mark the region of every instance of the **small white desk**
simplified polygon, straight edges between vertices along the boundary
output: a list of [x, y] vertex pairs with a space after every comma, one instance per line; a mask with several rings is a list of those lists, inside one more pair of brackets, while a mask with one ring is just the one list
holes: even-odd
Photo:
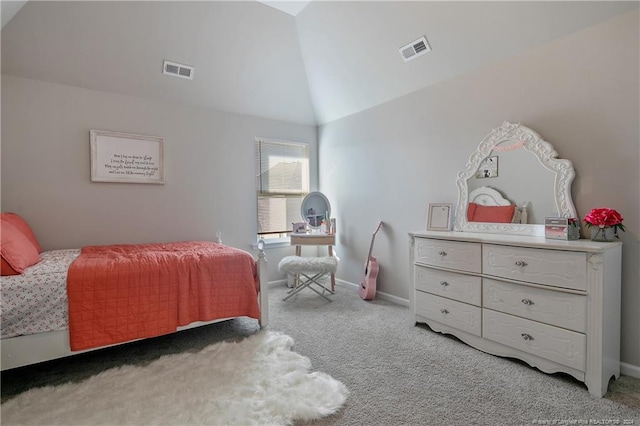
[[[302, 234], [290, 233], [291, 244], [296, 246], [295, 253], [296, 256], [301, 256], [302, 246], [305, 245], [328, 246], [328, 252], [329, 256], [333, 256], [333, 247], [335, 244], [335, 234]], [[331, 273], [331, 290], [335, 292], [335, 274]], [[295, 285], [297, 288], [298, 282], [298, 278], [296, 275], [295, 280]]]

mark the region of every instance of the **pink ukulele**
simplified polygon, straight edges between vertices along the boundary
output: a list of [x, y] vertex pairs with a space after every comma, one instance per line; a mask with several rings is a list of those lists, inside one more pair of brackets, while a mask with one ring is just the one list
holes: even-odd
[[367, 300], [371, 300], [375, 297], [376, 287], [376, 281], [379, 268], [376, 258], [371, 256], [376, 234], [381, 228], [384, 222], [380, 221], [378, 224], [376, 229], [373, 234], [366, 264], [365, 263], [364, 275], [360, 283], [359, 289], [359, 293], [362, 299]]

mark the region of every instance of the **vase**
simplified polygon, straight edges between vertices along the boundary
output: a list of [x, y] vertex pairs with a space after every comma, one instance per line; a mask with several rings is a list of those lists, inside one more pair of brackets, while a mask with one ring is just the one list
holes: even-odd
[[617, 236], [614, 227], [590, 227], [591, 236], [591, 240], [593, 241], [610, 242], [615, 240]]

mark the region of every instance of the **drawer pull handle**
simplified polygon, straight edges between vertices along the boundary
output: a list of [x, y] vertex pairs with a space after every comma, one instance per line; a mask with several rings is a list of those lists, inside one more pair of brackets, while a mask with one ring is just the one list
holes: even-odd
[[527, 262], [523, 261], [516, 261], [515, 264], [517, 266], [524, 267], [528, 265]]
[[444, 287], [448, 286], [449, 284], [448, 282], [444, 281], [440, 282], [440, 284]]
[[444, 251], [440, 251], [438, 254], [441, 256], [445, 256], [448, 254]]
[[446, 309], [441, 309], [441, 313], [446, 314], [447, 314], [450, 312]]
[[533, 336], [530, 335], [526, 333], [522, 333], [521, 336], [522, 336], [524, 340], [528, 341], [530, 340], [534, 340]]
[[532, 300], [528, 299], [522, 299], [521, 302], [526, 305], [534, 305], [534, 302]]

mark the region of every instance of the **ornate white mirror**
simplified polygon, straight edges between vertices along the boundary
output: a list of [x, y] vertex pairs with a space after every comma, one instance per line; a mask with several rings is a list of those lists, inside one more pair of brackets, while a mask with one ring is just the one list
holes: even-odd
[[544, 235], [544, 217], [576, 217], [576, 212], [571, 196], [571, 185], [575, 175], [572, 164], [569, 160], [557, 158], [557, 153], [551, 144], [541, 139], [539, 134], [527, 127], [517, 124], [506, 122], [486, 136], [480, 143], [477, 149], [470, 157], [465, 168], [457, 174], [458, 200], [455, 217], [454, 231], [500, 233], [516, 235]]
[[330, 218], [331, 212], [331, 206], [326, 196], [320, 192], [310, 192], [303, 200], [301, 206], [301, 218], [312, 228], [319, 228], [323, 220]]

